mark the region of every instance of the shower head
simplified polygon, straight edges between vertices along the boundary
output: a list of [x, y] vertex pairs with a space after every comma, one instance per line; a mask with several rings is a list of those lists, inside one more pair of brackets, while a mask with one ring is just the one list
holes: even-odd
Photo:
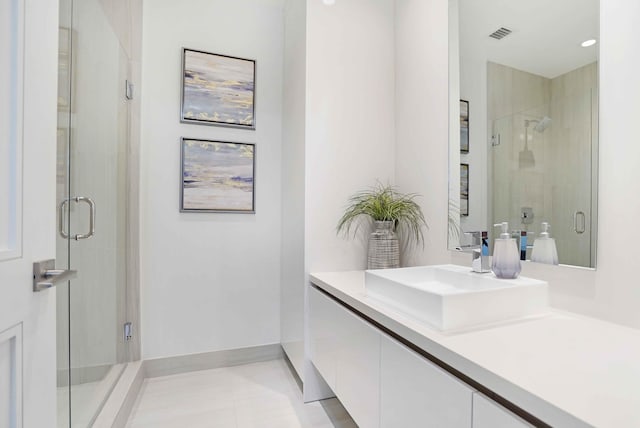
[[525, 128], [528, 128], [530, 124], [535, 123], [534, 131], [541, 133], [545, 131], [551, 124], [552, 123], [552, 119], [548, 116], [544, 116], [542, 119], [538, 120], [534, 119], [535, 120], [525, 120]]
[[541, 133], [545, 131], [551, 124], [552, 123], [552, 119], [547, 116], [544, 116], [536, 125], [534, 128], [535, 131]]

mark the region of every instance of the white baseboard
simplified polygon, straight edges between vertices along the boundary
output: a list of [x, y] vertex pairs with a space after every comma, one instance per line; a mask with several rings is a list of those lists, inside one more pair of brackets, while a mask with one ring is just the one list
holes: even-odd
[[284, 354], [280, 344], [271, 344], [244, 348], [178, 356], [145, 360], [145, 377], [150, 378], [195, 371], [212, 369], [272, 360], [282, 358]]

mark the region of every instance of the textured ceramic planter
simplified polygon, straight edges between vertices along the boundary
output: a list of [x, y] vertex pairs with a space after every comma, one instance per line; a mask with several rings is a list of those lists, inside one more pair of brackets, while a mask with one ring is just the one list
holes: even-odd
[[374, 269], [399, 268], [399, 242], [396, 234], [394, 230], [394, 221], [374, 221], [374, 230], [370, 235], [368, 243], [368, 252], [367, 265], [368, 269]]

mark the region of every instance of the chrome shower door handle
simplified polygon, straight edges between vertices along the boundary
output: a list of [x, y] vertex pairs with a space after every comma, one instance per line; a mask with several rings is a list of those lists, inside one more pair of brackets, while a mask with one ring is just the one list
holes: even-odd
[[70, 201], [70, 199], [64, 199], [59, 205], [59, 234], [60, 234], [62, 238], [66, 239], [70, 238], [68, 233], [65, 229], [65, 215], [66, 211], [65, 209], [68, 204]]
[[65, 228], [65, 223], [68, 203], [72, 201], [78, 203], [83, 202], [89, 204], [89, 231], [85, 234], [77, 234], [72, 237], [76, 240], [87, 239], [91, 237], [95, 234], [95, 215], [96, 209], [94, 201], [90, 198], [86, 197], [73, 197], [62, 201], [59, 205], [59, 219], [58, 226], [60, 235], [65, 239], [69, 239], [69, 232]]
[[[586, 216], [584, 212], [580, 211], [576, 211], [574, 214], [574, 232], [578, 234], [583, 234], [586, 230]], [[580, 226], [579, 223], [579, 219], [581, 219]]]
[[72, 199], [77, 203], [83, 202], [88, 204], [90, 210], [89, 225], [89, 229], [88, 233], [84, 234], [76, 234], [74, 237], [75, 240], [87, 239], [91, 237], [95, 234], [95, 215], [96, 209], [95, 204], [93, 200], [87, 197], [76, 197]]

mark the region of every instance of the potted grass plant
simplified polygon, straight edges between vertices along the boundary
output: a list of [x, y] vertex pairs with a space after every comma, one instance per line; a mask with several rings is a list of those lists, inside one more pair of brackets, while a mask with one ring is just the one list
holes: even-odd
[[347, 207], [337, 226], [337, 232], [347, 237], [357, 234], [358, 229], [364, 225], [371, 230], [368, 241], [368, 248], [367, 265], [368, 269], [394, 268], [399, 267], [400, 249], [400, 239], [402, 243], [402, 248], [406, 249], [412, 245], [424, 245], [423, 229], [428, 227], [420, 206], [414, 201], [418, 194], [404, 194], [399, 192], [391, 186], [379, 184], [373, 188], [359, 192], [350, 197]]

